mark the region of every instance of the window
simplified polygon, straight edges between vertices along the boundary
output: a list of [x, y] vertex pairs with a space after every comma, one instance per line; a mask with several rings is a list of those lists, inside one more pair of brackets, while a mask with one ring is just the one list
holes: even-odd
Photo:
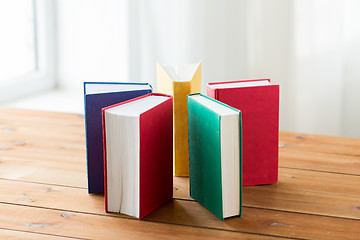
[[0, 102], [2, 102], [54, 87], [55, 85], [54, 69], [55, 65], [54, 24], [54, 5], [53, 1], [41, 0], [13, 0], [11, 1], [0, 1], [0, 30], [1, 34], [0, 43]]

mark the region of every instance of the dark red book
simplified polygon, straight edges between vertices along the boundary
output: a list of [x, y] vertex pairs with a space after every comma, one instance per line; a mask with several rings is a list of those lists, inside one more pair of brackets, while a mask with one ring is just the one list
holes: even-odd
[[270, 184], [278, 182], [278, 147], [279, 125], [279, 85], [272, 85], [269, 79], [259, 79], [257, 80], [250, 80], [226, 82], [209, 83], [207, 87], [207, 95], [241, 111], [242, 115], [243, 171], [243, 186]]
[[167, 201], [172, 198], [173, 185], [173, 96], [152, 93], [131, 100], [107, 107], [102, 109], [104, 144], [105, 206], [106, 212], [115, 212], [130, 215], [141, 219]]

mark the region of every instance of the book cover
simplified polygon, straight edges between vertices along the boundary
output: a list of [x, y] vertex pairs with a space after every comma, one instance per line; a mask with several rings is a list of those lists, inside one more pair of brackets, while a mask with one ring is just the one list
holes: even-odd
[[257, 80], [250, 80], [227, 82], [209, 83], [207, 87], [207, 95], [226, 104], [227, 104], [242, 111], [243, 129], [243, 186], [270, 184], [278, 182], [278, 146], [279, 124], [279, 85], [271, 85], [269, 79], [259, 79]]
[[241, 215], [242, 191], [242, 184], [241, 137], [241, 112], [224, 104], [200, 94], [192, 94], [188, 96], [189, 145], [190, 179], [190, 195], [202, 205], [222, 220], [228, 217]]
[[175, 176], [189, 176], [188, 146], [188, 134], [187, 129], [188, 125], [187, 116], [187, 103], [186, 96], [191, 93], [200, 92], [201, 90], [201, 62], [197, 64], [184, 65], [182, 71], [176, 71], [177, 67], [169, 65], [162, 65], [157, 62], [157, 91], [172, 95], [174, 99], [174, 157], [175, 167], [174, 166]]
[[172, 96], [162, 94], [152, 93], [104, 108], [103, 111], [104, 153], [105, 188], [105, 210], [108, 212], [116, 212], [130, 215], [141, 219], [172, 198], [173, 190], [173, 107]]
[[152, 87], [146, 83], [125, 83], [103, 82], [84, 82], [84, 102], [86, 142], [87, 167], [88, 179], [88, 193], [100, 193], [104, 192], [104, 187], [103, 144], [101, 109], [104, 107], [152, 92]]

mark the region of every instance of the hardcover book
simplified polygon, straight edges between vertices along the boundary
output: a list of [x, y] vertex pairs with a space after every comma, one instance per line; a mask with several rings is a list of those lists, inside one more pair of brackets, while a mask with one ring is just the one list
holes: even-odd
[[127, 214], [141, 219], [167, 201], [172, 198], [173, 190], [173, 107], [172, 96], [153, 93], [110, 106], [103, 109], [104, 157], [105, 183], [105, 208], [107, 212], [113, 212]]
[[157, 67], [157, 91], [172, 95], [174, 99], [174, 146], [175, 176], [188, 176], [189, 174], [188, 152], [187, 109], [187, 102], [186, 97], [188, 94], [201, 91], [201, 63], [195, 64], [184, 65], [180, 71], [177, 66], [167, 65], [160, 65], [158, 62]]
[[241, 129], [241, 117], [242, 113], [236, 109], [200, 94], [192, 94], [188, 96], [188, 121], [189, 141], [190, 183], [190, 196], [222, 220], [229, 217], [241, 215], [242, 199], [242, 190]]
[[87, 164], [88, 182], [88, 193], [100, 193], [104, 192], [104, 177], [103, 154], [103, 143], [101, 109], [104, 107], [150, 93], [152, 92], [152, 87], [146, 83], [120, 83], [98, 82], [84, 82], [84, 95], [85, 117], [86, 143]]
[[213, 83], [209, 83], [207, 89], [207, 95], [211, 97], [242, 111], [243, 127], [243, 186], [270, 184], [278, 182], [278, 146], [279, 124], [279, 85], [275, 85], [271, 84], [269, 79], [261, 79], [257, 80], [251, 80]]

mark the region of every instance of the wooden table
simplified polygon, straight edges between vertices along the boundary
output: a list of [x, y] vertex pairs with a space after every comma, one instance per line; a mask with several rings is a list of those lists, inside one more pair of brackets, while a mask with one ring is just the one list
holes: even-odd
[[298, 239], [360, 239], [360, 139], [343, 138], [281, 132], [280, 136], [279, 183], [274, 185], [244, 187], [243, 218], [236, 217], [221, 221], [188, 196], [188, 178], [174, 178], [174, 199], [157, 210], [141, 221], [119, 214], [105, 214], [104, 209], [104, 196], [100, 194], [89, 195], [87, 191], [84, 126], [84, 119], [81, 115], [0, 108], [0, 239], [182, 239], [277, 239], [281, 238]]

